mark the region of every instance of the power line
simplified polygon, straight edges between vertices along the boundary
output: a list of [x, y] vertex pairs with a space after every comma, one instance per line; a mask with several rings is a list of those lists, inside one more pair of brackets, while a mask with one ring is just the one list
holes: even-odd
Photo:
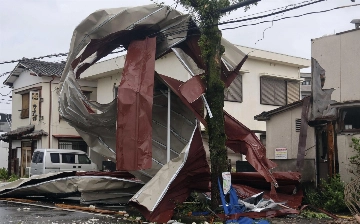
[[[27, 59], [33, 60], [40, 59], [56, 57], [61, 57], [66, 56], [69, 54], [67, 53], [59, 53], [55, 54], [51, 54], [43, 56], [36, 57], [30, 58], [26, 58]], [[0, 62], [0, 66], [2, 64], [6, 64], [20, 62], [24, 60], [25, 58], [23, 58], [22, 59], [6, 61]], [[117, 52], [121, 52], [124, 50], [122, 50], [118, 51], [109, 53], [110, 54], [119, 53]], [[123, 47], [118, 47], [121, 48], [125, 48]], [[4, 75], [3, 73], [0, 77], [3, 75]], [[9, 73], [11, 72], [6, 72]]]
[[222, 30], [236, 29], [242, 27], [251, 26], [260, 24], [265, 23], [278, 21], [286, 19], [295, 18], [296, 18], [312, 14], [315, 14], [327, 12], [335, 10], [340, 9], [357, 6], [359, 6], [360, 4], [353, 4], [355, 5], [350, 5], [337, 7], [325, 10], [319, 11], [315, 11], [298, 15], [293, 16], [289, 16], [277, 19], [271, 20], [262, 21], [255, 23], [250, 24], [246, 24], [234, 27], [229, 27], [221, 29]]
[[0, 75], [0, 77], [2, 77], [6, 75], [7, 74], [12, 73], [10, 71], [8, 72], [6, 72]]
[[248, 17], [261, 14], [268, 12], [270, 12], [281, 9], [285, 9], [291, 6], [299, 5], [310, 2], [314, 1], [316, 0], [312, 0], [310, 1], [306, 1], [300, 2], [296, 4], [292, 4], [285, 6], [272, 9], [256, 13], [250, 14], [244, 16], [238, 17], [232, 19], [226, 20], [224, 22], [237, 20], [239, 19]]
[[250, 20], [259, 19], [275, 15], [290, 11], [303, 7], [313, 4], [319, 3], [327, 0], [319, 0], [311, 2], [301, 5], [286, 9], [275, 12], [268, 14], [263, 15], [261, 16], [253, 17], [245, 19], [229, 21], [222, 22], [215, 25], [223, 25], [233, 23], [241, 22]]
[[[55, 54], [52, 54], [38, 57], [30, 58], [29, 59], [33, 60], [47, 58], [56, 57], [67, 56], [68, 53], [59, 53]], [[0, 62], [0, 64], [5, 64], [19, 62], [25, 59], [23, 58], [24, 59], [13, 60]]]
[[9, 93], [4, 95], [5, 94], [0, 93], [1, 96], [7, 96], [12, 93], [12, 89]]

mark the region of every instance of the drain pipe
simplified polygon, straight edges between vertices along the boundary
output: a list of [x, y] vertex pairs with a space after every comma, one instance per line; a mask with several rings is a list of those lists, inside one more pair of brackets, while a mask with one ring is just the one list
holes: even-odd
[[51, 149], [52, 147], [50, 145], [50, 140], [52, 135], [51, 134], [51, 129], [52, 113], [52, 82], [55, 78], [55, 76], [52, 76], [52, 80], [49, 83], [49, 94], [50, 98], [49, 103], [49, 117], [48, 132], [49, 132], [48, 135], [48, 148]]

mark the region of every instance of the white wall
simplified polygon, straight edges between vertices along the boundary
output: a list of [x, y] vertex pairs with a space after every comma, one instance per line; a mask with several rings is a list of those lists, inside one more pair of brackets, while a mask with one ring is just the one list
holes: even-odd
[[349, 182], [353, 177], [354, 179], [354, 175], [350, 173], [350, 170], [353, 169], [353, 168], [349, 162], [351, 157], [355, 155], [354, 149], [351, 147], [352, 143], [352, 139], [353, 137], [358, 138], [360, 138], [360, 134], [356, 134], [358, 135], [337, 135], [338, 158], [339, 160], [339, 172], [342, 180], [346, 182]]
[[[12, 111], [12, 130], [13, 130], [21, 126], [25, 126], [30, 124], [29, 118], [23, 119], [20, 118], [20, 112], [22, 105], [22, 96], [14, 93], [19, 91], [26, 90], [33, 87], [41, 87], [41, 94], [42, 102], [40, 102], [40, 112], [43, 119], [38, 121], [35, 125], [35, 130], [43, 130], [49, 134], [49, 136], [43, 136], [38, 144], [43, 148], [58, 148], [58, 140], [51, 135], [79, 135], [76, 130], [65, 121], [60, 118], [58, 110], [58, 99], [57, 90], [59, 86], [59, 78], [55, 78], [54, 80], [50, 77], [42, 76], [44, 77], [31, 76], [28, 71], [23, 71], [14, 83]], [[94, 81], [80, 80], [79, 83], [82, 87], [83, 90], [92, 91], [90, 95], [90, 100], [96, 100], [97, 96], [96, 86], [98, 82]], [[51, 92], [50, 89], [50, 81], [51, 83]], [[50, 109], [51, 111], [51, 120], [50, 117]], [[50, 139], [50, 146], [49, 143], [49, 137]], [[51, 108], [49, 107], [51, 102]]]
[[[7, 170], [8, 166], [8, 143], [0, 140], [0, 168], [6, 168]], [[4, 134], [4, 132], [0, 132], [0, 135]]]
[[241, 103], [231, 102], [225, 101], [225, 110], [246, 126], [252, 130], [259, 130], [266, 131], [266, 123], [261, 121], [254, 120], [254, 116], [266, 111], [272, 110], [277, 108], [280, 106], [264, 105], [260, 104], [260, 80], [261, 74], [266, 73], [272, 75], [281, 76], [293, 79], [299, 79], [299, 68], [285, 65], [277, 64], [272, 63], [253, 59], [248, 59], [243, 65], [242, 69], [249, 72], [242, 75], [243, 89], [243, 102]]
[[327, 89], [334, 88], [335, 90], [332, 94], [332, 99], [341, 102], [360, 99], [359, 83], [360, 81], [360, 30], [346, 32], [341, 34], [328, 36], [312, 40], [312, 57], [316, 59], [326, 72], [326, 78], [324, 88]]
[[[296, 119], [301, 119], [301, 114], [302, 108], [300, 105], [299, 107], [271, 116], [270, 120], [266, 121], [266, 126], [267, 130], [266, 135], [266, 154], [267, 158], [271, 159], [275, 159], [275, 148], [287, 148], [288, 152], [288, 159], [297, 159], [299, 136], [300, 132], [296, 132], [296, 127], [295, 123]], [[308, 126], [306, 145], [306, 149], [310, 149], [306, 153], [305, 159], [315, 159], [316, 148], [315, 147], [315, 135], [314, 128]]]

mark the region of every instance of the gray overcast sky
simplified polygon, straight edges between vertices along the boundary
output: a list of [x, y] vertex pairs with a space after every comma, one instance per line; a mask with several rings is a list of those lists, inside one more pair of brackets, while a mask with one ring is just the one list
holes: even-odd
[[[68, 51], [73, 30], [86, 16], [99, 9], [142, 5], [151, 4], [151, 0], [133, 0], [129, 1], [121, 0], [0, 0], [0, 61], [19, 59], [23, 57], [34, 57], [56, 53], [64, 53]], [[262, 38], [263, 30], [272, 25], [269, 23], [223, 31], [223, 36], [233, 43], [305, 58], [311, 58], [310, 40], [322, 36], [353, 29], [354, 25], [350, 23], [351, 19], [360, 19], [360, 7], [356, 6], [324, 13], [309, 15], [304, 17], [288, 19], [275, 22], [272, 28], [266, 30], [264, 39], [256, 44], [257, 40]], [[298, 0], [263, 0], [247, 11], [238, 10], [223, 18], [223, 21], [288, 5], [303, 2]], [[358, 4], [359, 0], [354, 3], [349, 0], [328, 0], [323, 2], [292, 11], [278, 17], [302, 14], [307, 12], [323, 10], [345, 5]], [[9, 97], [0, 95], [0, 112], [11, 113], [11, 104], [4, 104]], [[15, 67], [16, 63], [0, 65], [0, 75], [5, 72], [10, 71]], [[6, 76], [0, 78], [0, 93], [5, 94], [9, 93], [9, 88], [1, 88]], [[173, 4], [173, 0], [162, 0], [167, 4]], [[52, 61], [61, 60], [65, 57], [53, 59], [45, 59]], [[232, 24], [228, 26], [242, 25], [247, 23]], [[265, 20], [274, 19], [273, 15]]]

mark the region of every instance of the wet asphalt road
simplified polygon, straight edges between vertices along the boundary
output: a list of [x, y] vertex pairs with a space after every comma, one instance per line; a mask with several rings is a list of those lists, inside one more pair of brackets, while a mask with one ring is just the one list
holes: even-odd
[[17, 203], [0, 201], [0, 223], [12, 223], [16, 224], [25, 223], [38, 224], [42, 223], [61, 224], [59, 223], [84, 224], [99, 223], [103, 224], [108, 223], [124, 223], [128, 222], [121, 217], [107, 216], [102, 216], [92, 213], [88, 213], [67, 211], [56, 209], [21, 204]]

